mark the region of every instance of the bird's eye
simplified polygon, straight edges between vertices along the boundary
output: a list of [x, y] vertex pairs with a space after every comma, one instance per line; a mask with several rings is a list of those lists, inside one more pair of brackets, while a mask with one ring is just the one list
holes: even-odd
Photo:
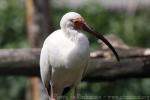
[[80, 21], [75, 19], [70, 19], [70, 21], [74, 23], [75, 24], [76, 24], [80, 23]]

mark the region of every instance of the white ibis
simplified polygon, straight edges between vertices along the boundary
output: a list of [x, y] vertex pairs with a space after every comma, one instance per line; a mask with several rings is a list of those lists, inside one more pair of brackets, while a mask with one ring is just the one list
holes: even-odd
[[105, 43], [106, 43], [108, 47], [112, 50], [118, 61], [119, 59], [118, 55], [115, 50], [109, 42], [100, 34], [96, 33], [93, 29], [88, 26], [81, 15], [75, 12], [70, 12], [65, 14], [62, 18], [60, 22], [60, 29], [55, 31], [48, 36], [44, 43], [41, 51], [40, 62], [40, 69], [42, 81], [43, 82], [46, 89], [47, 89], [48, 93], [52, 100], [56, 100], [58, 96], [61, 96], [65, 88], [69, 87], [72, 88], [74, 87], [76, 91], [77, 86], [81, 80], [83, 75], [86, 71], [87, 64], [89, 60], [89, 53], [90, 55], [89, 48], [89, 42], [87, 38], [81, 31], [82, 30], [91, 33], [101, 40]]

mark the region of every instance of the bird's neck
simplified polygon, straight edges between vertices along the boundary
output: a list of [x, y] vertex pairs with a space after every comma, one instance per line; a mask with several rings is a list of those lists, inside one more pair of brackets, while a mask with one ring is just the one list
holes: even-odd
[[82, 33], [78, 30], [77, 30], [70, 28], [72, 29], [69, 28], [65, 30], [63, 30], [66, 37], [72, 41], [77, 42], [79, 38], [79, 34]]

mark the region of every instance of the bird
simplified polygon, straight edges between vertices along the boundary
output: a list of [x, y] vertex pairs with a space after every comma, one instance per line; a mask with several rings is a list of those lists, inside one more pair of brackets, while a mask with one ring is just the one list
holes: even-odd
[[68, 90], [74, 88], [74, 96], [75, 100], [77, 100], [77, 94], [78, 86], [82, 78], [86, 72], [88, 61], [89, 61], [90, 51], [89, 41], [87, 37], [83, 32], [84, 31], [92, 34], [103, 41], [112, 51], [116, 57], [119, 62], [119, 57], [117, 53], [111, 44], [107, 41], [103, 35], [98, 33], [86, 23], [84, 19], [79, 13], [75, 12], [69, 12], [64, 15], [63, 16], [60, 21], [60, 29], [57, 30], [51, 33], [45, 40], [42, 47], [40, 57], [40, 69], [41, 79], [44, 85], [51, 100], [57, 100], [59, 96], [62, 96], [63, 92], [68, 89]]

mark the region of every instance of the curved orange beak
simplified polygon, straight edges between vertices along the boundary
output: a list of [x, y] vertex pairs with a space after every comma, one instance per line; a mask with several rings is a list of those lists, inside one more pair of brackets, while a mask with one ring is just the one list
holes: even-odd
[[118, 61], [120, 61], [120, 59], [117, 53], [113, 47], [110, 43], [111, 42], [109, 42], [105, 39], [103, 35], [100, 34], [95, 31], [84, 22], [82, 24], [82, 29], [87, 32], [91, 33], [96, 36], [96, 37], [100, 39], [111, 49], [115, 56]]

